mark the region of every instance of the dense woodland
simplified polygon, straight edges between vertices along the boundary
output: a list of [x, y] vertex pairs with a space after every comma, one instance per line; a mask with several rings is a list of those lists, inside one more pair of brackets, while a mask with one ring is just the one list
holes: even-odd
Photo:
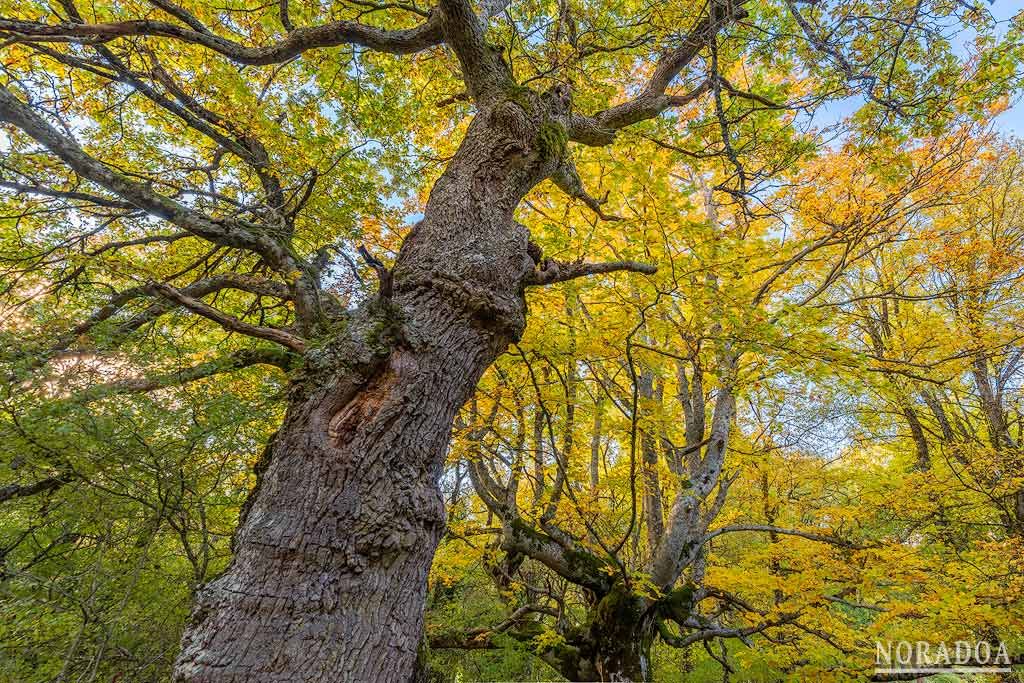
[[[1024, 143], [1012, 135], [1024, 56], [1024, 15], [1009, 7], [965, 0], [317, 0], [0, 0], [0, 683], [587, 681], [871, 681], [878, 641], [1003, 642], [1018, 665], [1024, 659]], [[1018, 681], [1024, 674], [937, 676], [936, 681]]]

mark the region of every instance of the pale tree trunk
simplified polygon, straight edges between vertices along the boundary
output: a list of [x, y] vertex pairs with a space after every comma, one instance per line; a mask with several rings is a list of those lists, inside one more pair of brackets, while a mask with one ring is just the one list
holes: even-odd
[[[640, 440], [643, 468], [643, 504], [648, 543], [648, 552], [652, 553], [664, 533], [664, 517], [660, 477], [658, 469], [659, 459], [655, 436], [656, 430], [654, 417], [644, 421], [641, 427]], [[645, 402], [643, 413], [650, 411], [654, 402], [660, 404], [662, 387], [655, 387], [655, 378], [652, 370], [645, 369], [639, 379], [639, 395]], [[634, 419], [641, 419], [638, 414]]]
[[[423, 219], [406, 240], [393, 273], [393, 299], [366, 306], [338, 344], [307, 353], [305, 375], [296, 380], [285, 420], [272, 445], [269, 462], [237, 534], [237, 551], [227, 571], [200, 590], [176, 668], [176, 679], [195, 683], [239, 681], [282, 682], [410, 681], [421, 633], [427, 573], [445, 521], [438, 483], [454, 417], [486, 368], [525, 328], [524, 287], [536, 266], [528, 251], [528, 232], [512, 220], [513, 209], [528, 189], [550, 173], [555, 161], [531, 149], [539, 121], [516, 104], [499, 102], [476, 117], [456, 157], [433, 190]], [[360, 358], [353, 336], [368, 341], [379, 362]]]
[[594, 409], [594, 419], [590, 447], [590, 459], [589, 468], [590, 488], [595, 492], [600, 482], [600, 467], [602, 456], [603, 417], [604, 403], [603, 397], [598, 397]]

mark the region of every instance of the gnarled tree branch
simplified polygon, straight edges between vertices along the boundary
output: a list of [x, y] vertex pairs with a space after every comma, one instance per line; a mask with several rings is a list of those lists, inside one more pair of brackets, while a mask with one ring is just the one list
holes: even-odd
[[741, 0], [712, 0], [709, 10], [692, 28], [679, 46], [662, 54], [655, 66], [653, 74], [643, 89], [636, 97], [590, 116], [572, 116], [567, 127], [570, 139], [585, 144], [598, 146], [612, 143], [617, 130], [654, 117], [671, 107], [686, 104], [709, 89], [710, 82], [706, 80], [686, 95], [673, 96], [666, 93], [672, 82], [697, 56], [723, 28], [735, 21], [748, 15]]
[[531, 285], [545, 285], [591, 275], [620, 271], [638, 272], [650, 275], [655, 273], [658, 269], [655, 265], [626, 260], [597, 263], [589, 263], [581, 260], [573, 262], [558, 261], [553, 259], [545, 259], [537, 266], [527, 284]]
[[249, 324], [214, 308], [196, 299], [169, 285], [162, 283], [154, 283], [146, 287], [149, 291], [164, 297], [193, 312], [215, 322], [225, 329], [242, 334], [275, 342], [299, 353], [304, 351], [306, 343], [303, 339], [287, 331], [275, 328], [263, 327]]
[[158, 20], [134, 20], [90, 24], [68, 23], [51, 24], [13, 19], [0, 19], [0, 34], [11, 40], [26, 42], [69, 42], [90, 43], [105, 42], [123, 37], [146, 36], [166, 37], [201, 46], [219, 53], [236, 63], [250, 65], [267, 65], [287, 61], [311, 49], [351, 44], [394, 54], [412, 54], [443, 42], [442, 16], [435, 11], [424, 22], [413, 28], [386, 30], [353, 21], [336, 21], [318, 26], [298, 28], [288, 33], [280, 42], [268, 46], [253, 47], [219, 36], [190, 23], [189, 27]]
[[116, 172], [85, 152], [77, 142], [59, 132], [5, 87], [0, 86], [0, 120], [13, 125], [38, 142], [60, 159], [79, 175], [98, 184], [133, 205], [153, 215], [164, 219], [200, 237], [219, 245], [250, 250], [262, 255], [277, 269], [296, 269], [294, 260], [277, 240], [259, 232], [259, 226], [247, 226], [238, 221], [215, 220], [168, 197], [158, 194], [145, 185]]
[[226, 356], [155, 376], [124, 379], [93, 386], [73, 396], [73, 400], [85, 402], [117, 394], [139, 394], [187, 384], [203, 379], [257, 365], [267, 365], [276, 367], [287, 372], [290, 368], [291, 359], [288, 353], [276, 348], [242, 349]]

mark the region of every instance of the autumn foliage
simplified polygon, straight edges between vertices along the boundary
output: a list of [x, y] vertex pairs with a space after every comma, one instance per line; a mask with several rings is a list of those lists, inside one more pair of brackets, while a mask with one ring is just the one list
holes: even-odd
[[[339, 449], [365, 426], [418, 415], [419, 405], [389, 416], [390, 398], [422, 347], [400, 264], [421, 226], [437, 230], [431, 210], [483, 115], [543, 119], [524, 147], [509, 142], [502, 173], [541, 169], [507, 211], [528, 233], [521, 244], [527, 270], [508, 296], [527, 305], [525, 332], [470, 281], [435, 272], [427, 286], [459, 300], [500, 347], [463, 407], [457, 387], [430, 397], [457, 402], [449, 447], [419, 473], [445, 503], [446, 520], [428, 577], [421, 646], [404, 653], [421, 681], [653, 680], [658, 681], [872, 681], [877, 642], [1002, 643], [1018, 665], [1024, 654], [1024, 147], [1012, 133], [1024, 54], [1024, 23], [974, 2], [652, 2], [614, 1], [412, 2], [42, 2], [0, 1], [0, 681], [170, 681], [199, 590], [226, 573], [281, 434], [314, 386], [354, 385], [329, 396], [330, 430], [309, 419]], [[420, 544], [398, 526], [353, 574]], [[292, 562], [322, 563], [360, 530], [342, 529]], [[465, 258], [474, 240], [450, 238], [430, 266]], [[386, 470], [397, 499], [372, 501], [386, 508], [411, 500], [398, 466]], [[483, 196], [499, 174], [479, 172], [471, 188]], [[939, 680], [1019, 680], [1016, 672]], [[402, 442], [412, 454], [427, 436], [404, 433]]]

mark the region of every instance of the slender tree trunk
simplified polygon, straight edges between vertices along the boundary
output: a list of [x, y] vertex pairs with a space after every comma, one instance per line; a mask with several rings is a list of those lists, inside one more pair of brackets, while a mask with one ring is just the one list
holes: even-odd
[[596, 490], [600, 482], [600, 467], [602, 454], [603, 420], [604, 401], [603, 397], [599, 397], [594, 408], [594, 422], [591, 436], [589, 472], [591, 490]]
[[[533, 438], [532, 461], [532, 474], [533, 496], [535, 503], [543, 498], [546, 487], [545, 470], [546, 439], [545, 432], [545, 415], [542, 403], [538, 399], [538, 403], [533, 410], [532, 432]], [[545, 386], [550, 378], [550, 368], [545, 366], [542, 371], [542, 378]], [[557, 453], [552, 453], [553, 457], [557, 457]]]
[[900, 396], [901, 410], [907, 421], [915, 447], [916, 457], [914, 469], [920, 471], [928, 471], [931, 467], [931, 461], [929, 447], [926, 434], [915, 409], [911, 405], [908, 397]]
[[[658, 470], [658, 454], [655, 438], [655, 419], [646, 419], [641, 421], [640, 443], [643, 467], [643, 504], [648, 544], [648, 552], [652, 553], [664, 534], [664, 517], [660, 478]], [[660, 390], [655, 388], [654, 372], [645, 368], [639, 379], [639, 394], [642, 401], [640, 411], [645, 412], [652, 411], [654, 401], [660, 401]], [[640, 420], [641, 416], [637, 415], [634, 419]]]
[[294, 384], [286, 419], [270, 448], [270, 459], [237, 532], [236, 552], [228, 570], [200, 590], [175, 671], [176, 680], [194, 683], [256, 682], [321, 683], [410, 681], [421, 635], [427, 573], [444, 524], [444, 509], [438, 486], [453, 419], [476, 386], [479, 377], [525, 326], [524, 286], [540, 255], [530, 256], [527, 231], [511, 219], [514, 208], [531, 187], [551, 173], [557, 160], [535, 147], [544, 111], [500, 100], [479, 113], [454, 159], [433, 189], [423, 219], [408, 236], [393, 271], [393, 296], [361, 309], [343, 333], [306, 353], [304, 374]]

